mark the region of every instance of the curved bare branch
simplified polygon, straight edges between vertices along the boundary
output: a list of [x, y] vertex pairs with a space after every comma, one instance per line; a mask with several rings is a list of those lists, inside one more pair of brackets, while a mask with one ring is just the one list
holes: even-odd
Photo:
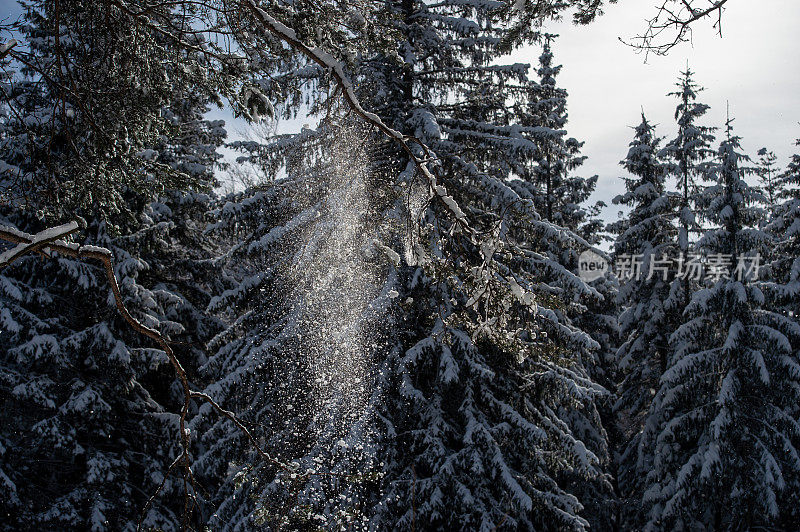
[[628, 41], [620, 39], [625, 44], [645, 52], [647, 54], [665, 55], [674, 47], [685, 42], [692, 42], [692, 25], [700, 20], [708, 18], [715, 19], [713, 27], [718, 35], [722, 38], [722, 17], [728, 0], [663, 0], [653, 17], [647, 20], [647, 28], [643, 33]]

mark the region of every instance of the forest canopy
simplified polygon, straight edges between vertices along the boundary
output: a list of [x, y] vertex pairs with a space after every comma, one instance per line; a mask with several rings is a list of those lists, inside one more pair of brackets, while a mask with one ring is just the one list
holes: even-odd
[[[796, 502], [800, 487], [800, 155], [783, 170], [765, 147], [756, 162], [744, 153], [731, 116], [723, 127], [708, 125], [696, 73], [686, 68], [673, 89], [677, 135], [663, 139], [643, 113], [621, 165], [629, 175], [616, 202], [630, 210], [611, 225], [600, 217], [601, 204], [589, 202], [599, 177], [586, 175], [583, 142], [568, 134], [568, 93], [559, 83], [558, 37], [546, 32], [546, 21], [565, 17], [586, 25], [602, 15], [602, 0], [375, 0], [267, 1], [23, 0], [21, 19], [1, 25], [0, 142], [0, 509], [3, 529], [104, 530], [378, 530], [795, 529], [800, 523]], [[692, 25], [709, 22], [720, 32], [726, 0], [661, 0], [632, 47], [662, 54], [690, 38]], [[224, 121], [208, 119], [216, 106], [253, 125], [253, 138], [231, 142]], [[234, 171], [254, 176], [242, 190], [222, 193], [219, 180]], [[275, 120], [307, 116], [316, 122], [291, 134], [276, 131]], [[507, 53], [526, 44], [538, 48], [535, 64], [510, 63]]]

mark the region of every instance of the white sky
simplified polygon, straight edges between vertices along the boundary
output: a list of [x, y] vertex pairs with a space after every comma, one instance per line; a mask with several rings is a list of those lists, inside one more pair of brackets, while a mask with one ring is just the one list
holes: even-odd
[[[675, 133], [674, 117], [675, 99], [667, 96], [687, 62], [695, 74], [696, 81], [706, 88], [698, 99], [711, 107], [702, 124], [723, 127], [729, 100], [736, 134], [741, 136], [744, 150], [754, 156], [759, 147], [766, 146], [778, 155], [780, 167], [784, 167], [795, 150], [794, 142], [800, 135], [800, 37], [800, 0], [731, 0], [723, 18], [723, 39], [717, 37], [710, 21], [699, 21], [694, 31], [693, 45], [683, 44], [673, 49], [666, 57], [650, 55], [645, 65], [644, 57], [619, 41], [618, 37], [629, 38], [644, 30], [646, 18], [655, 14], [654, 0], [620, 0], [619, 4], [608, 6], [605, 15], [589, 26], [576, 27], [567, 21], [548, 26], [546, 30], [561, 35], [553, 46], [556, 63], [564, 65], [557, 83], [569, 91], [569, 135], [586, 142], [582, 153], [588, 156], [581, 175], [599, 174], [598, 188], [593, 199], [606, 201], [610, 206], [605, 213], [606, 220], [616, 219], [619, 209], [609, 201], [625, 187], [619, 177], [625, 173], [618, 163], [626, 154], [633, 132], [629, 127], [639, 124], [642, 106], [649, 121], [658, 124], [659, 135], [670, 137]], [[513, 54], [514, 61], [537, 63], [539, 51], [528, 47]]]

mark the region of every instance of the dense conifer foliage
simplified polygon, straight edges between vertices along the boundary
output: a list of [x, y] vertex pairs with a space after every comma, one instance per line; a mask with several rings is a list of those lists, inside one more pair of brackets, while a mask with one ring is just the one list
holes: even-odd
[[[643, 114], [622, 162], [624, 192], [613, 201], [629, 211], [607, 227], [599, 216], [603, 205], [589, 203], [599, 178], [583, 176], [582, 142], [568, 135], [568, 93], [559, 83], [558, 40], [541, 29], [545, 21], [565, 15], [587, 24], [601, 13], [601, 1], [383, 0], [264, 2], [256, 1], [24, 0], [21, 21], [0, 27], [16, 40], [0, 43], [0, 528], [11, 530], [592, 530], [796, 529], [800, 522], [795, 502], [800, 491], [800, 257], [800, 155], [781, 172], [777, 158], [764, 148], [752, 169], [729, 120], [717, 151], [693, 71], [682, 72], [677, 85], [676, 136], [665, 141]], [[246, 124], [250, 140], [230, 141], [224, 121], [211, 119], [214, 105]], [[534, 64], [509, 63], [507, 53], [525, 44], [537, 48]], [[285, 133], [278, 120], [301, 117], [308, 123], [298, 131]], [[113, 278], [83, 249], [111, 256]], [[59, 224], [75, 220], [70, 234], [48, 237]], [[247, 172], [247, 188], [221, 181]]]
[[739, 152], [739, 138], [733, 135], [729, 119], [726, 139], [719, 145], [718, 158], [711, 171], [716, 181], [705, 190], [706, 217], [716, 228], [704, 233], [697, 244], [711, 262], [720, 257], [729, 257], [735, 273], [712, 272], [704, 287], [694, 293], [685, 314], [686, 320], [670, 337], [675, 349], [656, 396], [656, 416], [660, 418], [653, 468], [649, 473], [644, 498], [650, 527], [754, 528], [768, 526], [788, 518], [795, 511], [788, 498], [795, 494], [791, 483], [799, 469], [793, 450], [798, 435], [795, 414], [798, 397], [796, 349], [799, 329], [797, 322], [766, 307], [764, 290], [749, 267], [749, 258], [769, 240], [766, 234], [755, 227], [762, 213], [755, 205], [764, 198], [746, 183], [745, 159]]
[[[215, 284], [197, 261], [206, 250], [199, 237], [210, 197], [197, 192], [212, 190], [218, 148], [226, 135], [222, 123], [205, 121], [208, 97], [207, 73], [193, 76], [164, 66], [175, 52], [152, 28], [138, 26], [117, 11], [99, 20], [86, 3], [29, 2], [19, 29], [22, 44], [13, 64], [20, 75], [4, 80], [0, 163], [3, 225], [34, 234], [54, 221], [78, 217], [86, 227], [78, 243], [111, 249], [124, 300], [140, 321], [187, 345], [177, 350], [187, 366], [200, 366], [205, 356], [198, 347], [220, 325], [202, 311]], [[3, 409], [2, 420], [3, 522], [11, 529], [122, 529], [135, 527], [148, 499], [163, 479], [177, 452], [176, 395], [167, 359], [119, 318], [102, 268], [63, 256], [51, 261], [28, 256], [2, 270], [2, 326], [0, 347]], [[182, 511], [180, 481], [171, 477], [164, 486], [164, 497], [152, 505], [142, 521], [147, 527], [179, 529]], [[128, 46], [134, 38], [141, 46]]]

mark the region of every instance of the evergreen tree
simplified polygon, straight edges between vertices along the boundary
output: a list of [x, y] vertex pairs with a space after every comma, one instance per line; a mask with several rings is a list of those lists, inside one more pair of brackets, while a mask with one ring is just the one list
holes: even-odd
[[[472, 70], [452, 69], [449, 82], [463, 87], [464, 101], [444, 102], [431, 109], [430, 126], [416, 130], [442, 160], [443, 176], [449, 176], [448, 185], [458, 202], [483, 209], [475, 212], [499, 225], [499, 238], [512, 251], [534, 259], [526, 273], [515, 276], [515, 282], [538, 277], [558, 299], [548, 304], [549, 310], [539, 309], [541, 317], [547, 316], [546, 320], [540, 322], [548, 336], [545, 347], [522, 348], [524, 353], [530, 353], [527, 363], [538, 364], [537, 354], [553, 349], [564, 354], [571, 351], [571, 360], [564, 360], [561, 370], [566, 366], [588, 385], [588, 367], [598, 344], [576, 326], [573, 317], [583, 311], [587, 300], [599, 298], [596, 290], [589, 289], [568, 273], [563, 264], [577, 265], [577, 254], [590, 246], [572, 232], [558, 236], [559, 227], [539, 211], [532, 195], [525, 193], [511, 177], [524, 175], [525, 169], [544, 159], [542, 138], [554, 128], [549, 124], [517, 122], [516, 115], [509, 115], [506, 95], [515, 96], [524, 108], [534, 101], [536, 84], [520, 79], [517, 84], [512, 83], [520, 65], [487, 66], [481, 57], [473, 58]], [[427, 382], [425, 376], [441, 373], [442, 356], [452, 354], [459, 367], [474, 368], [489, 364], [496, 382], [501, 383], [503, 378], [513, 378], [519, 371], [525, 377], [526, 367], [507, 369], [502, 358], [510, 356], [497, 348], [505, 345], [503, 327], [515, 329], [516, 314], [509, 310], [499, 311], [496, 324], [491, 324], [492, 307], [478, 305], [479, 332], [486, 331], [488, 341], [473, 354], [465, 345], [457, 350], [433, 336], [437, 342], [424, 350], [428, 357], [422, 358], [416, 353], [400, 366], [401, 374], [408, 372], [419, 387], [415, 397], [430, 400], [413, 402], [420, 408], [419, 419], [406, 418], [391, 427], [396, 433], [422, 434], [417, 427], [436, 426], [444, 420], [449, 431], [459, 434], [470, 418], [486, 419], [485, 424], [491, 424], [486, 411], [491, 404], [467, 403], [475, 410], [464, 414], [448, 411]], [[430, 483], [412, 482], [426, 491], [410, 490], [408, 483], [396, 484], [388, 493], [389, 508], [395, 512], [402, 509], [400, 523], [407, 522], [409, 518], [420, 518], [409, 503], [412, 493], [417, 497], [429, 492], [436, 503], [423, 508], [435, 517], [449, 506], [439, 500], [438, 494], [459, 493], [453, 502], [459, 508], [469, 508], [459, 490], [454, 490], [449, 471], [432, 469], [430, 463], [449, 463], [440, 449], [447, 449], [446, 438], [443, 443], [432, 446], [426, 442], [421, 448], [426, 450], [416, 462], [398, 454], [396, 470], [405, 472], [402, 478], [411, 480], [421, 471], [430, 472]], [[567, 421], [570, 433], [585, 444], [593, 459], [605, 451], [605, 437], [595, 405], [596, 395], [601, 389], [590, 385], [595, 390], [586, 397], [573, 396], [566, 402], [559, 402], [560, 392], [543, 392], [542, 401], [556, 400], [554, 411], [560, 419]], [[443, 62], [452, 57], [464, 57], [460, 49], [464, 42], [457, 29], [445, 26], [420, 27], [414, 30], [430, 37], [419, 39], [411, 34], [416, 57]], [[461, 369], [461, 378], [450, 383], [448, 396], [491, 397], [510, 403], [516, 386], [513, 380], [504, 385], [510, 396], [503, 400], [502, 389], [488, 388], [480, 373], [472, 374]], [[452, 266], [445, 264], [445, 271], [430, 277], [430, 287], [441, 301], [466, 299], [467, 306], [474, 302], [473, 297], [454, 294], [452, 288], [437, 281], [447, 276]], [[427, 87], [435, 88], [432, 94], [439, 98], [447, 94], [446, 86], [434, 84], [440, 80], [430, 79], [423, 73], [436, 67], [422, 64], [418, 78], [419, 92], [424, 95]], [[482, 83], [475, 89], [470, 88], [475, 82], [466, 75], [473, 72], [496, 78], [493, 85], [506, 88], [501, 97], [493, 86], [490, 93]], [[418, 316], [430, 315], [431, 310], [423, 307], [412, 314], [415, 318], [407, 327], [427, 343], [430, 331], [420, 330], [417, 324], [423, 322]], [[569, 481], [578, 478], [586, 479], [587, 470], [583, 466], [570, 473], [563, 471], [552, 476], [556, 481]], [[539, 510], [542, 521], [533, 521], [530, 526], [552, 526], [555, 521], [546, 502]], [[552, 151], [550, 163], [556, 168], [565, 169], [568, 163], [556, 158], [569, 156], [565, 151]], [[561, 208], [571, 215], [572, 211], [562, 206], [578, 203], [560, 188], [555, 196], [562, 201]], [[545, 53], [542, 76], [552, 89], [553, 83], [548, 54]], [[480, 445], [475, 448], [466, 448], [455, 457], [470, 452], [498, 456], [492, 449]], [[450, 313], [467, 327], [475, 317], [461, 317], [458, 308], [447, 309], [446, 317]], [[483, 489], [467, 477], [455, 477], [466, 487], [474, 486], [467, 493], [473, 494]], [[531, 471], [542, 471], [540, 463], [517, 469], [528, 479]], [[557, 180], [567, 190], [566, 178], [551, 172], [551, 185]], [[413, 301], [425, 302], [428, 298], [414, 293], [422, 287], [413, 285]], [[518, 449], [511, 448], [502, 454], [510, 460], [517, 458]], [[473, 527], [487, 526], [503, 517], [492, 520], [474, 521]], [[426, 47], [432, 42], [446, 42], [447, 46], [430, 50]], [[524, 415], [536, 415], [532, 405], [518, 411]], [[458, 276], [468, 287], [470, 276], [458, 271]], [[449, 521], [433, 520], [432, 526], [451, 526]], [[536, 294], [539, 288], [526, 283], [525, 290]], [[524, 526], [526, 514], [520, 512], [518, 526]], [[393, 419], [391, 412], [399, 410], [399, 406], [388, 409], [386, 418]], [[421, 257], [427, 262], [437, 255], [427, 253]], [[580, 522], [563, 522], [562, 526], [581, 526]], [[470, 523], [476, 517], [461, 518], [460, 523]], [[481, 23], [480, 10], [476, 7], [476, 22]], [[542, 96], [543, 105], [559, 105], [558, 101], [545, 102]], [[503, 501], [495, 499], [495, 503], [486, 503], [487, 509]], [[503, 235], [503, 225], [507, 225], [509, 237]], [[541, 444], [531, 440], [528, 447], [532, 448]], [[552, 438], [559, 441], [564, 435], [553, 434]], [[452, 335], [461, 334], [458, 329], [452, 328]], [[419, 257], [413, 257], [412, 263], [420, 263]], [[484, 290], [479, 279], [476, 289]], [[482, 357], [473, 362], [473, 357], [480, 353]], [[560, 93], [552, 95], [555, 101], [560, 97]], [[470, 157], [462, 155], [461, 150], [466, 150]], [[450, 33], [460, 38], [447, 38]], [[494, 460], [484, 459], [486, 463], [492, 464]], [[391, 112], [385, 112], [389, 116], [398, 116]], [[574, 482], [567, 489], [575, 489]], [[506, 490], [515, 488], [506, 484]], [[589, 475], [599, 478], [596, 472]], [[398, 427], [406, 428], [399, 433]]]
[[[235, 409], [248, 412], [270, 452], [283, 461], [297, 461], [299, 474], [247, 455], [225, 462], [209, 451], [206, 468], [231, 473], [218, 495], [216, 527], [244, 527], [359, 522], [374, 528], [406, 527], [491, 530], [492, 526], [585, 528], [579, 499], [560, 485], [561, 477], [599, 477], [598, 460], [575, 427], [565, 423], [566, 413], [581, 412], [590, 436], [603, 443], [594, 401], [601, 389], [590, 381], [584, 363], [598, 344], [566, 318], [596, 293], [551, 257], [574, 254], [589, 244], [573, 233], [541, 219], [532, 200], [516, 192], [507, 179], [522, 170], [536, 152], [537, 128], [515, 124], [506, 98], [524, 98], [528, 89], [525, 65], [492, 65], [503, 31], [486, 2], [449, 2], [433, 5], [407, 0], [379, 3], [392, 27], [381, 33], [389, 42], [367, 42], [361, 60], [336, 48], [338, 63], [362, 88], [353, 92], [390, 127], [427, 144], [429, 154], [415, 143], [418, 156], [435, 160], [436, 184], [424, 181], [407, 154], [390, 141], [366, 134], [368, 159], [332, 140], [351, 137], [323, 92], [311, 107], [331, 110], [319, 128], [248, 148], [286, 168], [287, 179], [249, 192], [220, 211], [231, 218], [219, 230], [243, 230], [244, 242], [232, 249], [239, 286], [214, 301], [212, 307], [230, 314], [231, 328], [214, 343], [220, 347], [207, 367], [221, 377], [208, 391]], [[385, 331], [358, 352], [374, 367], [369, 394], [358, 405], [356, 418], [344, 423], [348, 397], [340, 380], [322, 378], [336, 400], [311, 405], [320, 364], [331, 366], [330, 349], [341, 345], [340, 316], [329, 314], [337, 280], [349, 287], [348, 274], [333, 265], [329, 278], [317, 279], [315, 256], [325, 257], [343, 230], [349, 247], [342, 260], [358, 260], [351, 253], [362, 248], [378, 258], [365, 302], [368, 320], [379, 319]], [[242, 443], [229, 423], [218, 422], [207, 432], [209, 440], [231, 449]], [[365, 181], [372, 200], [364, 205], [351, 187]], [[352, 216], [354, 208], [368, 224], [341, 226], [335, 221]], [[365, 463], [379, 464], [375, 476], [359, 474]], [[303, 335], [316, 315], [318, 333]], [[283, 21], [299, 15], [300, 7], [293, 14], [274, 13]], [[343, 208], [341, 196], [354, 198]], [[250, 381], [276, 384], [252, 387]]]
[[774, 258], [770, 264], [769, 271], [771, 280], [783, 288], [779, 304], [787, 316], [797, 318], [800, 314], [800, 259], [800, 226], [797, 221], [800, 217], [800, 155], [794, 155], [786, 170], [776, 177], [775, 187], [778, 191], [776, 195], [782, 202], [776, 206], [771, 220], [766, 229], [772, 235], [776, 242], [771, 254]]
[[775, 206], [777, 199], [778, 186], [776, 165], [777, 157], [772, 151], [768, 151], [767, 148], [761, 148], [758, 152], [759, 157], [757, 169], [757, 174], [761, 183], [762, 189], [765, 195], [767, 208], [771, 210]]
[[596, 210], [588, 210], [584, 204], [596, 187], [597, 176], [588, 179], [568, 175], [582, 165], [586, 158], [579, 153], [583, 143], [567, 135], [567, 91], [555, 83], [562, 66], [553, 64], [552, 40], [557, 36], [545, 34], [537, 71], [538, 83], [532, 82], [528, 84], [528, 93], [519, 105], [519, 124], [533, 129], [529, 135], [536, 148], [536, 154], [529, 158], [529, 164], [521, 174], [523, 186], [534, 200], [537, 210], [545, 220], [578, 232]]
[[[42, 263], [34, 257], [25, 257], [3, 272], [2, 282], [3, 470], [7, 483], [3, 509], [9, 526], [21, 528], [39, 527], [59, 529], [118, 529], [135, 526], [148, 498], [153, 494], [179, 452], [176, 409], [180, 403], [165, 353], [150, 347], [118, 314], [103, 271], [96, 266], [65, 258]], [[184, 320], [191, 307], [183, 298], [158, 286], [148, 290], [136, 281], [149, 265], [130, 253], [145, 255], [155, 233], [143, 232], [121, 243], [107, 235], [103, 224], [90, 226], [82, 243], [100, 244], [113, 251], [126, 305], [134, 311], [136, 318], [174, 338], [198, 341], [196, 335], [172, 319]], [[149, 511], [144, 524], [168, 530], [179, 528], [183, 487], [177, 476], [167, 482], [160, 498]], [[16, 216], [12, 225], [25, 227]]]
[[[796, 322], [800, 316], [800, 156], [794, 155], [786, 170], [776, 177], [777, 198], [782, 201], [774, 208], [772, 218], [766, 229], [773, 238], [775, 243], [769, 255], [772, 259], [766, 270], [773, 284], [769, 293], [768, 302], [774, 310]], [[789, 507], [784, 522], [786, 528], [790, 528], [800, 521], [800, 514], [796, 508]], [[795, 474], [787, 478], [786, 493], [797, 493], [800, 488], [800, 478]], [[794, 420], [800, 417], [800, 405], [794, 404]], [[794, 360], [800, 360], [800, 348], [794, 345]]]
[[[624, 309], [619, 317], [620, 331], [623, 342], [617, 353], [617, 361], [621, 376], [615, 408], [623, 444], [620, 450], [618, 480], [625, 505], [635, 515], [645, 475], [651, 467], [652, 455], [650, 451], [655, 438], [651, 407], [652, 398], [658, 388], [661, 376], [666, 370], [670, 351], [669, 336], [677, 327], [680, 317], [669, 303], [672, 280], [665, 277], [659, 268], [671, 259], [676, 247], [675, 206], [677, 198], [665, 189], [666, 169], [659, 156], [660, 138], [656, 136], [655, 128], [643, 115], [622, 166], [635, 177], [625, 179], [626, 193], [615, 198], [614, 202], [632, 207], [631, 214], [611, 227], [619, 235], [615, 243], [615, 256], [626, 270], [620, 282], [619, 303]], [[632, 515], [625, 515], [628, 525]]]
[[[595, 217], [602, 206], [601, 202], [593, 206], [584, 205], [596, 186], [597, 176], [588, 179], [568, 174], [581, 166], [586, 158], [579, 153], [583, 143], [568, 137], [565, 128], [567, 121], [567, 90], [556, 86], [556, 78], [562, 66], [553, 66], [552, 40], [557, 36], [544, 34], [538, 72], [539, 81], [529, 81], [523, 96], [515, 106], [520, 125], [525, 126], [524, 135], [533, 145], [532, 152], [525, 157], [526, 166], [512, 169], [518, 178], [507, 182], [521, 197], [532, 201], [543, 221], [571, 230], [585, 241], [568, 246], [560, 246], [548, 251], [550, 257], [572, 272], [577, 269], [578, 255], [588, 247], [600, 244], [604, 237], [601, 232], [603, 224]], [[583, 299], [582, 304], [574, 306], [563, 318], [586, 325], [580, 327], [591, 335], [596, 334], [601, 349], [589, 355], [584, 362], [586, 368], [594, 377], [602, 379], [610, 369], [604, 362], [614, 343], [614, 328], [598, 328], [598, 324], [616, 322], [607, 318], [615, 305], [614, 282], [604, 276], [593, 287], [597, 293]]]
[[[768, 256], [771, 260], [766, 271], [773, 284], [768, 301], [774, 309], [790, 319], [797, 321], [800, 314], [800, 234], [800, 156], [794, 155], [786, 170], [775, 178], [776, 196], [779, 202], [773, 211], [773, 215], [766, 229], [773, 238], [775, 243]], [[795, 475], [787, 480], [787, 493], [796, 493], [800, 488], [800, 479]], [[800, 521], [800, 513], [790, 510], [785, 520], [787, 529]], [[800, 349], [795, 345], [794, 358], [800, 360]], [[795, 420], [800, 416], [800, 406], [795, 405]]]
[[794, 510], [791, 482], [800, 468], [796, 447], [800, 434], [795, 417], [800, 375], [796, 357], [792, 355], [800, 335], [798, 323], [766, 308], [763, 286], [749, 269], [753, 254], [767, 242], [769, 237], [754, 227], [763, 212], [753, 205], [764, 198], [745, 182], [738, 137], [732, 135], [729, 120], [726, 139], [719, 145], [719, 160], [713, 168], [717, 183], [707, 189], [704, 217], [717, 226], [704, 234], [697, 245], [707, 254], [706, 287], [695, 293], [686, 311], [687, 320], [670, 338], [676, 349], [656, 395], [654, 409], [658, 424], [655, 454], [642, 504], [648, 510], [648, 529], [751, 529], [776, 526]]
[[[173, 13], [171, 6], [158, 6], [149, 25], [114, 8], [98, 18], [90, 2], [24, 2], [24, 20], [18, 28], [24, 40], [10, 65], [21, 73], [3, 81], [3, 114], [0, 118], [0, 192], [3, 196], [2, 223], [32, 234], [62, 219], [87, 219], [85, 232], [78, 243], [111, 249], [123, 299], [135, 318], [177, 342], [175, 353], [190, 368], [204, 361], [200, 345], [219, 326], [197, 310], [209, 296], [201, 278], [188, 278], [200, 271], [197, 217], [210, 198], [195, 194], [180, 195], [166, 190], [171, 187], [209, 191], [224, 129], [203, 119], [218, 73], [200, 54], [188, 54], [165, 36], [192, 12]], [[166, 357], [119, 316], [103, 271], [95, 265], [63, 257], [42, 262], [29, 255], [2, 271], [0, 364], [2, 413], [3, 514], [10, 529], [134, 529], [142, 512], [180, 451], [176, 413], [183, 401]], [[185, 490], [179, 477], [171, 477], [144, 517], [143, 526], [171, 530], [180, 528]]]
[[[517, 171], [518, 178], [508, 183], [523, 198], [530, 198], [543, 220], [576, 232], [586, 243], [550, 250], [549, 257], [568, 270], [577, 270], [579, 254], [591, 245], [600, 244], [603, 225], [596, 217], [603, 205], [586, 206], [586, 202], [596, 186], [597, 176], [586, 178], [570, 175], [586, 161], [579, 151], [584, 144], [567, 135], [567, 91], [557, 85], [556, 79], [562, 67], [554, 64], [552, 46], [556, 35], [546, 34], [542, 36], [542, 51], [536, 71], [537, 81], [530, 81], [523, 96], [516, 105], [518, 123], [527, 128], [526, 134], [536, 149], [526, 160], [527, 164]], [[611, 276], [605, 276], [590, 284], [595, 293], [568, 309], [560, 319], [586, 332], [597, 344], [597, 348], [580, 354], [583, 370], [595, 381], [611, 388], [611, 358], [617, 347], [616, 320], [616, 283]], [[609, 504], [614, 498], [608, 478], [602, 477], [591, 483], [580, 477], [570, 486], [587, 506], [585, 514], [593, 528], [609, 528], [612, 519]], [[564, 411], [564, 418], [602, 461], [604, 471], [610, 466], [610, 458], [606, 433], [598, 411], [587, 418], [581, 411]], [[597, 399], [606, 418], [610, 420], [611, 393]]]
[[[361, 462], [362, 469], [350, 469], [346, 459], [358, 460], [364, 454], [344, 444], [368, 445], [369, 432], [347, 434], [350, 421], [356, 425], [363, 407], [361, 394], [372, 378], [365, 372], [369, 341], [379, 343], [379, 338], [368, 338], [370, 318], [361, 316], [359, 310], [383, 319], [389, 296], [372, 282], [371, 263], [382, 264], [378, 257], [366, 260], [373, 236], [352, 208], [367, 216], [364, 193], [368, 164], [357, 148], [364, 141], [338, 127], [332, 134], [306, 129], [298, 136], [283, 136], [258, 147], [259, 158], [287, 156], [287, 178], [227, 198], [208, 234], [221, 242], [238, 242], [217, 262], [237, 283], [210, 301], [210, 310], [227, 319], [228, 327], [209, 344], [215, 351], [202, 371], [214, 380], [206, 392], [240, 414], [275, 461], [297, 464], [300, 474], [254, 453], [239, 429], [204, 406], [193, 423], [193, 431], [204, 436], [196, 467], [214, 488], [207, 515], [215, 528], [227, 529], [287, 526], [294, 528], [319, 524], [346, 526], [364, 518], [353, 509], [363, 501], [363, 478], [374, 464]], [[330, 391], [341, 392], [338, 405]], [[303, 476], [309, 469], [324, 475]], [[343, 490], [354, 490], [342, 500]]]
[[[678, 129], [677, 136], [666, 144], [659, 155], [669, 160], [668, 171], [676, 180], [676, 186], [681, 198], [678, 210], [678, 252], [687, 260], [691, 249], [690, 236], [692, 232], [697, 232], [699, 225], [696, 214], [698, 207], [697, 203], [702, 184], [698, 182], [698, 178], [704, 180], [708, 170], [707, 160], [712, 154], [711, 143], [714, 139], [713, 134], [714, 128], [696, 124], [709, 109], [708, 105], [697, 102], [698, 93], [704, 89], [696, 84], [693, 78], [693, 72], [687, 68], [682, 74], [677, 84], [678, 90], [669, 94], [679, 99], [675, 113]], [[674, 287], [680, 291], [672, 296], [682, 308], [687, 305], [693, 291], [692, 283], [688, 279]]]
[[[620, 332], [617, 318], [620, 311], [617, 300], [619, 283], [614, 273], [608, 272], [603, 276], [587, 284], [596, 291], [600, 297], [588, 300], [586, 307], [573, 321], [580, 330], [586, 331], [598, 346], [591, 353], [591, 358], [582, 363], [591, 379], [606, 390], [595, 399], [597, 418], [591, 418], [576, 425], [576, 431], [598, 458], [603, 475], [591, 480], [577, 477], [573, 490], [585, 506], [583, 514], [590, 524], [590, 529], [599, 530], [612, 529], [618, 526], [619, 504], [615, 447], [620, 438], [615, 422], [614, 413], [615, 393], [618, 376], [615, 356], [620, 344]], [[583, 427], [582, 432], [577, 427]]]
[[25, 14], [17, 28], [26, 44], [14, 48], [14, 67], [21, 75], [8, 80], [2, 89], [5, 110], [1, 191], [6, 204], [29, 210], [51, 220], [77, 213], [88, 219], [97, 214], [121, 214], [108, 219], [118, 222], [132, 222], [133, 211], [165, 188], [208, 186], [190, 179], [197, 174], [170, 167], [177, 156], [187, 163], [200, 154], [173, 154], [163, 161], [151, 157], [151, 151], [169, 137], [174, 147], [189, 123], [183, 119], [176, 92], [194, 91], [192, 98], [207, 101], [217, 97], [217, 90], [229, 89], [221, 79], [222, 66], [213, 60], [213, 49], [207, 45], [209, 56], [181, 48], [175, 41], [181, 38], [199, 41], [185, 25], [191, 20], [192, 12], [171, 13], [170, 7], [161, 7], [152, 14], [161, 22], [164, 33], [183, 26], [184, 34], [166, 38], [157, 28], [118, 9], [110, 9], [107, 16], [97, 18], [90, 3], [72, 2], [68, 5], [50, 0], [22, 1]]

